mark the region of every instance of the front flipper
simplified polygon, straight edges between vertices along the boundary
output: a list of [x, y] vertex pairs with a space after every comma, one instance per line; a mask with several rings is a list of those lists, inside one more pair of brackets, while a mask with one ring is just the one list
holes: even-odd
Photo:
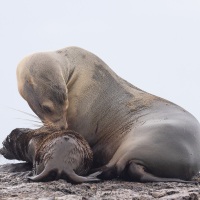
[[92, 173], [101, 172], [99, 175], [96, 176], [99, 178], [105, 180], [110, 180], [116, 178], [118, 178], [120, 174], [121, 171], [119, 169], [116, 165], [104, 165], [104, 166], [97, 168], [92, 169], [90, 172]]
[[179, 179], [173, 178], [167, 178], [157, 177], [145, 171], [144, 167], [141, 165], [137, 164], [133, 161], [130, 161], [127, 170], [127, 176], [129, 180], [139, 182], [172, 182], [189, 183], [197, 183], [194, 181], [187, 181]]

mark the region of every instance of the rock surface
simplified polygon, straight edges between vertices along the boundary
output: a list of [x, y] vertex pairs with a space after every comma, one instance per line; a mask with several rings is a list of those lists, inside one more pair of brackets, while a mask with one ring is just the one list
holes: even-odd
[[[67, 199], [82, 200], [93, 200], [102, 199], [106, 200], [125, 199], [141, 200], [152, 199], [174, 199], [195, 200], [200, 199], [200, 188], [198, 183], [195, 184], [191, 183], [187, 184], [179, 183], [141, 183], [127, 182], [119, 180], [108, 181], [104, 181], [97, 183], [86, 183], [75, 185], [68, 183], [64, 180], [61, 180], [49, 182], [41, 182], [37, 183], [31, 182], [26, 178], [30, 172], [31, 166], [23, 163], [18, 164], [8, 164], [0, 166], [0, 200], [19, 200], [17, 199], [33, 200], [37, 199], [44, 200], [63, 200]], [[200, 181], [200, 177], [199, 175], [195, 177], [195, 181]]]

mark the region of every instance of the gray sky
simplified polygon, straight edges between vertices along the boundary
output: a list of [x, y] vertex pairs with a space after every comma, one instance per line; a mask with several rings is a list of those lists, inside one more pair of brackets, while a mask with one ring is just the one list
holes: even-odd
[[[78, 46], [86, 49], [94, 53], [104, 60], [117, 74], [143, 90], [167, 99], [183, 107], [190, 112], [200, 121], [200, 44], [200, 1], [188, 0], [136, 0], [103, 0], [99, 1], [89, 0], [36, 0], [32, 1], [22, 0], [15, 1], [7, 0], [0, 0], [0, 67], [1, 71], [0, 86], [1, 95], [0, 102], [0, 125], [1, 129], [0, 138], [0, 144], [12, 129], [19, 127], [33, 127], [33, 123], [18, 119], [16, 118], [31, 119], [29, 117], [9, 108], [10, 107], [32, 113], [27, 104], [18, 93], [16, 81], [16, 67], [20, 60], [26, 55], [34, 52], [55, 50], [69, 46]], [[7, 162], [0, 157], [0, 164]]]

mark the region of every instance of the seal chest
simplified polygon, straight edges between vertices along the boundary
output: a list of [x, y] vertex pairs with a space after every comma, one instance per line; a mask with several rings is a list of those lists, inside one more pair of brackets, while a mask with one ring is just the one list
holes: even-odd
[[57, 130], [53, 128], [47, 128], [43, 127], [35, 130], [29, 129], [17, 129], [13, 130], [3, 143], [3, 147], [0, 152], [5, 157], [9, 159], [15, 159], [22, 160], [33, 163], [33, 176], [28, 178], [34, 181], [42, 181], [53, 180], [62, 178], [67, 180], [71, 182], [78, 183], [92, 181], [96, 181], [100, 180], [95, 177], [99, 173], [85, 177], [90, 169], [92, 165], [93, 155], [88, 143], [77, 133], [73, 131], [67, 130], [63, 131]]

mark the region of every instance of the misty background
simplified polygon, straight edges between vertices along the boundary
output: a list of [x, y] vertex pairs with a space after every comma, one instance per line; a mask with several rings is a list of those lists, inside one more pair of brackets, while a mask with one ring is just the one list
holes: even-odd
[[[181, 106], [190, 112], [200, 121], [200, 39], [200, 1], [196, 0], [150, 0], [108, 0], [95, 1], [89, 0], [54, 0], [32, 1], [20, 0], [16, 1], [6, 0], [0, 0], [0, 148], [2, 142], [9, 133], [15, 128], [24, 127], [34, 128], [37, 123], [27, 121], [27, 119], [34, 120], [34, 118], [19, 112], [13, 109], [20, 110], [29, 113], [33, 113], [27, 104], [18, 93], [16, 79], [16, 66], [23, 57], [33, 52], [46, 51], [52, 51], [69, 46], [78, 46], [92, 52], [97, 55], [109, 65], [117, 74], [136, 86], [148, 92], [169, 100]], [[0, 164], [10, 162], [0, 156]]]

